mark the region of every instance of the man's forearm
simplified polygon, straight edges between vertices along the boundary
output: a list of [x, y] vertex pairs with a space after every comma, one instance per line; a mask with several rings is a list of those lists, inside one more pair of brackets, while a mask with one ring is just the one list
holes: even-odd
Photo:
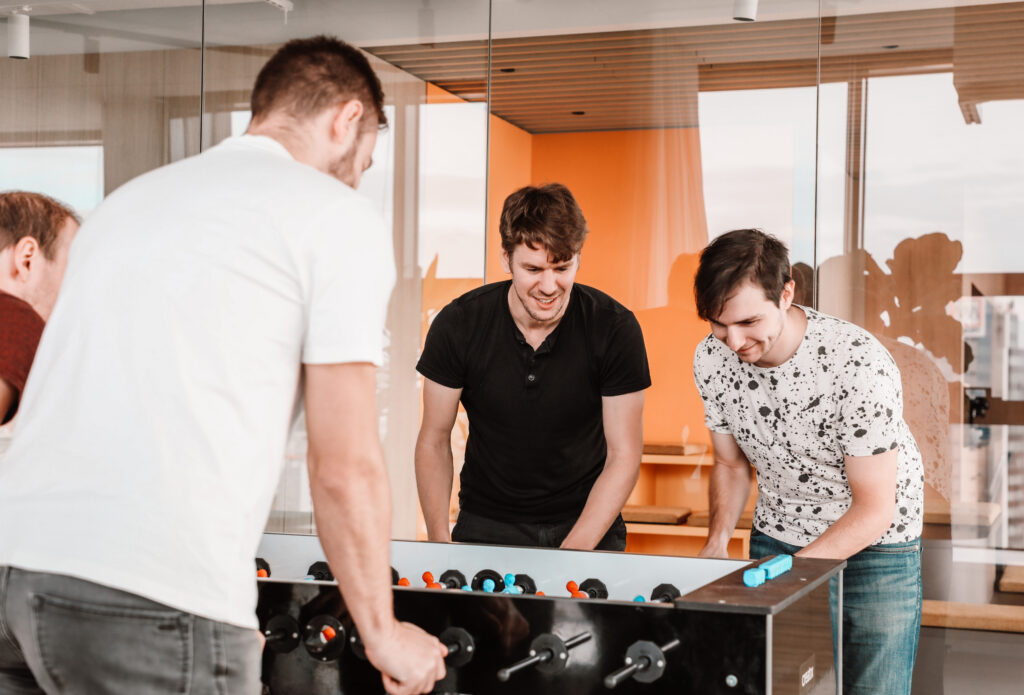
[[453, 480], [453, 458], [450, 442], [442, 444], [431, 444], [418, 442], [415, 453], [415, 463], [417, 490], [429, 540], [444, 542], [450, 541], [450, 509]]
[[581, 515], [561, 545], [562, 548], [592, 550], [597, 546], [621, 511], [637, 481], [639, 469], [639, 461], [615, 461], [610, 456], [603, 471], [595, 481]]
[[854, 502], [849, 509], [820, 536], [796, 554], [802, 557], [837, 559], [847, 559], [873, 543], [884, 534], [895, 513], [895, 509], [874, 508]]
[[393, 615], [389, 558], [391, 511], [390, 493], [380, 448], [376, 452], [335, 467], [351, 472], [342, 479], [326, 480], [311, 479], [311, 491], [319, 538], [332, 571], [337, 579], [347, 606], [365, 641], [369, 644], [387, 638], [396, 623]]
[[709, 529], [706, 549], [716, 551], [712, 554], [721, 555], [726, 552], [727, 546], [750, 495], [750, 466], [739, 467], [716, 463], [711, 471], [709, 493]]

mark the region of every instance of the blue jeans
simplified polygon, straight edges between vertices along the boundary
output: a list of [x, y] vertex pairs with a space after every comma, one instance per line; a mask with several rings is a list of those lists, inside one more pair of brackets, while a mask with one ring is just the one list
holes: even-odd
[[[849, 558], [843, 574], [843, 616], [842, 675], [844, 695], [910, 695], [912, 676], [919, 638], [922, 600], [920, 540], [910, 542], [870, 546]], [[750, 553], [752, 559], [778, 554], [794, 554], [800, 547], [785, 543], [754, 530], [751, 534]], [[834, 641], [838, 598], [838, 578], [832, 578], [830, 589]]]
[[125, 592], [67, 576], [33, 572], [0, 566], [0, 695], [172, 695], [257, 695], [260, 691], [260, 650], [256, 631], [201, 618]]

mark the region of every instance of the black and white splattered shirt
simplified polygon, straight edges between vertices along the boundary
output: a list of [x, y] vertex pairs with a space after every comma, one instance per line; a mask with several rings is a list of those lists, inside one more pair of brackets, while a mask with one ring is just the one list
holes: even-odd
[[806, 334], [793, 357], [777, 367], [764, 368], [745, 363], [711, 334], [700, 343], [694, 357], [694, 376], [705, 405], [706, 425], [714, 432], [731, 434], [757, 472], [759, 491], [753, 527], [779, 540], [803, 547], [817, 538], [850, 507], [851, 494], [845, 473], [844, 456], [871, 456], [899, 447], [896, 512], [891, 526], [875, 544], [912, 541], [921, 535], [923, 508], [923, 471], [920, 451], [902, 416], [902, 391], [900, 375], [894, 360], [877, 339], [859, 326], [803, 307], [807, 320]]

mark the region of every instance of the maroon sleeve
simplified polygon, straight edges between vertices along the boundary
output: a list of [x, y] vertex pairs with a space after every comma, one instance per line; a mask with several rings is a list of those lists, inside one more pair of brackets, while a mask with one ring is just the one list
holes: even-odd
[[0, 416], [0, 424], [5, 423], [14, 417], [26, 382], [45, 323], [29, 304], [11, 295], [0, 292], [0, 378], [7, 382], [15, 392], [15, 397], [8, 412]]

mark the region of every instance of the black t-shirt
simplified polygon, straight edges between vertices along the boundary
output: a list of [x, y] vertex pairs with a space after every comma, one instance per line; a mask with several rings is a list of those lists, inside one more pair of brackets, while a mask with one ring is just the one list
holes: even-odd
[[652, 384], [640, 325], [632, 313], [605, 293], [576, 283], [560, 323], [535, 352], [513, 321], [508, 304], [509, 281], [482, 286], [452, 301], [433, 319], [417, 369], [425, 377], [443, 386], [462, 389], [461, 399], [469, 418], [469, 433], [461, 479], [460, 504], [464, 510], [499, 521], [543, 522], [562, 521], [579, 515], [605, 462], [607, 451], [602, 419], [602, 396], [615, 396], [643, 390]]

